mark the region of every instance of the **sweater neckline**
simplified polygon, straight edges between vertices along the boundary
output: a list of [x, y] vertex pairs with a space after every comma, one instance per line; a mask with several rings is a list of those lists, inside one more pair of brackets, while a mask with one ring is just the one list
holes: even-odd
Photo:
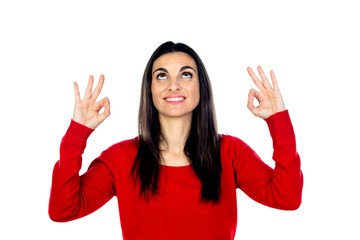
[[161, 167], [173, 169], [176, 169], [187, 168], [191, 167], [192, 164], [185, 165], [179, 166], [172, 166], [160, 164], [159, 163], [160, 167]]
[[159, 164], [160, 166], [160, 171], [161, 169], [167, 172], [174, 173], [174, 174], [177, 173], [186, 173], [192, 170], [192, 164], [180, 166], [171, 166]]

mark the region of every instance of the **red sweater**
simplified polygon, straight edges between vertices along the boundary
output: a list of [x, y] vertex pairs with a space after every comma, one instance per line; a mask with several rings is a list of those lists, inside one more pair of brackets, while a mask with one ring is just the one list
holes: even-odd
[[273, 142], [274, 151], [273, 158], [276, 163], [274, 170], [265, 164], [259, 157], [248, 145], [238, 138], [228, 135], [222, 135], [221, 142], [221, 161], [223, 169], [221, 178], [222, 192], [220, 201], [216, 206], [212, 203], [200, 203], [201, 183], [190, 165], [177, 167], [161, 165], [159, 177], [159, 191], [160, 195], [150, 199], [149, 203], [139, 197], [140, 184], [137, 182], [134, 189], [134, 180], [129, 174], [137, 153], [137, 138], [120, 142], [111, 146], [92, 162], [85, 174], [78, 176], [87, 139], [93, 130], [71, 120], [70, 126], [62, 140], [60, 148], [60, 160], [55, 164], [52, 183], [49, 206], [49, 217], [54, 221], [64, 222], [80, 218], [95, 211], [116, 195], [118, 202], [122, 231], [124, 240], [147, 239], [171, 239], [175, 240], [180, 239], [233, 240], [235, 235], [237, 223], [237, 210], [236, 189], [239, 188], [255, 201], [270, 207], [286, 210], [294, 210], [300, 207], [303, 182], [299, 156], [296, 150], [295, 136], [288, 112], [286, 110], [275, 114], [266, 119]]

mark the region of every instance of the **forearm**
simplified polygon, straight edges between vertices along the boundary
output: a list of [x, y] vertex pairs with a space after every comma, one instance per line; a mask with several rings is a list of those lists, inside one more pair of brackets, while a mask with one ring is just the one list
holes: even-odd
[[273, 140], [273, 146], [274, 150], [273, 155], [273, 160], [276, 161], [271, 184], [271, 188], [270, 193], [277, 207], [287, 210], [297, 209], [301, 203], [303, 181], [303, 177], [301, 169], [300, 158], [296, 148], [296, 143], [294, 130], [287, 109], [286, 111], [280, 112], [264, 120], [268, 123], [271, 136]]
[[273, 115], [266, 119], [273, 142], [274, 149], [273, 158], [276, 163], [274, 170], [265, 164], [255, 152], [247, 145], [243, 149], [240, 155], [241, 157], [238, 167], [238, 183], [240, 188], [253, 199], [258, 202], [267, 206], [279, 209], [288, 210], [293, 210], [300, 207], [303, 181], [303, 177], [300, 167], [300, 158], [296, 150], [296, 145], [295, 136], [287, 110]]
[[49, 205], [49, 217], [55, 221], [66, 221], [71, 220], [76, 216], [77, 206], [79, 206], [81, 193], [79, 172], [81, 168], [82, 159], [82, 155], [86, 146], [86, 141], [93, 130], [79, 125], [78, 123], [71, 121], [70, 125], [66, 133], [62, 139], [60, 147], [60, 158], [55, 165], [53, 170], [52, 183]]

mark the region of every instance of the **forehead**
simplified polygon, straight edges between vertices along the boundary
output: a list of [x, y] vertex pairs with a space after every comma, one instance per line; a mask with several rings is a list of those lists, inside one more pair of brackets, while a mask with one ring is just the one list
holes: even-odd
[[192, 57], [186, 53], [180, 52], [176, 52], [172, 53], [168, 53], [163, 55], [158, 58], [157, 58], [153, 64], [153, 71], [158, 68], [160, 67], [168, 69], [175, 68], [180, 68], [183, 66], [190, 66], [197, 70], [196, 65], [196, 63]]

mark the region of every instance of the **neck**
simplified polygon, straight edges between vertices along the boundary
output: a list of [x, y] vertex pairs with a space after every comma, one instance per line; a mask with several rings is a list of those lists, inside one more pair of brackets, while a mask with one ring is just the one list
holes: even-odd
[[191, 128], [191, 124], [192, 116], [190, 113], [189, 115], [179, 118], [170, 118], [165, 116], [159, 115], [159, 119], [162, 133], [166, 141], [160, 142], [160, 150], [170, 151], [176, 153], [183, 153], [186, 141], [186, 140]]

